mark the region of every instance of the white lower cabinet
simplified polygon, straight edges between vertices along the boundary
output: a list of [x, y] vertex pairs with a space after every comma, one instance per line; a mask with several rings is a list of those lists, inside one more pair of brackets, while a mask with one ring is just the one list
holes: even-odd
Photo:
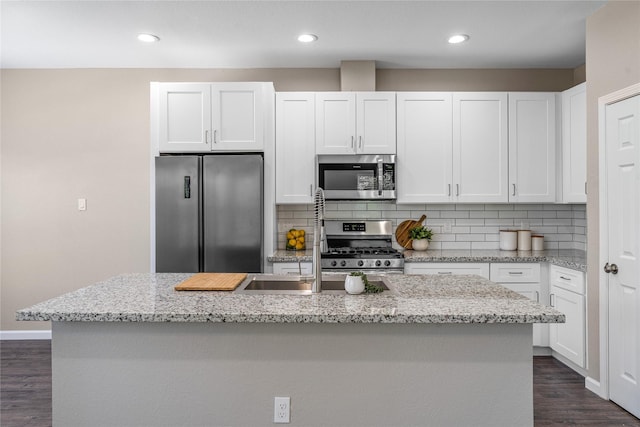
[[[490, 280], [491, 280], [528, 298], [539, 303], [545, 300], [545, 294], [541, 281], [543, 267], [538, 263], [491, 263], [490, 268]], [[533, 324], [533, 346], [547, 347], [549, 344], [549, 337], [548, 326], [545, 324]]]
[[553, 350], [581, 368], [586, 368], [585, 350], [586, 346], [586, 326], [585, 322], [586, 308], [585, 303], [586, 299], [584, 273], [554, 265], [550, 266], [550, 305], [566, 315], [566, 324], [549, 324], [550, 346]]
[[417, 263], [405, 263], [405, 274], [423, 274], [446, 275], [479, 275], [489, 280], [489, 263], [441, 263], [419, 262]]
[[300, 269], [302, 274], [303, 275], [307, 275], [312, 274], [312, 262], [302, 262], [299, 264], [296, 262], [278, 262], [273, 264], [273, 273], [276, 274], [286, 275], [287, 274], [300, 274]]

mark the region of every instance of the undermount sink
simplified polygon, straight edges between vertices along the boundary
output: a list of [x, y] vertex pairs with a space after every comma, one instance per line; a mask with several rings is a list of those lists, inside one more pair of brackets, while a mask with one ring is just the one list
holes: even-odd
[[[234, 292], [245, 294], [277, 294], [300, 295], [312, 295], [311, 289], [313, 281], [313, 277], [294, 275], [249, 274]], [[344, 287], [344, 282], [345, 274], [332, 274], [330, 275], [323, 275], [322, 284], [322, 293], [335, 294], [346, 294]], [[384, 277], [372, 275], [368, 277], [370, 283], [382, 286], [384, 292], [392, 291]]]

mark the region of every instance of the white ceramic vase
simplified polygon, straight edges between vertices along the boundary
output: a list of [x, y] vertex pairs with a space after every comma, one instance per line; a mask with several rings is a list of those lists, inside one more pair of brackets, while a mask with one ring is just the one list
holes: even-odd
[[365, 288], [364, 282], [361, 276], [355, 276], [347, 275], [345, 278], [345, 289], [347, 293], [352, 294], [359, 294], [363, 292]]
[[427, 239], [415, 239], [413, 240], [412, 241], [412, 248], [415, 250], [420, 251], [426, 251], [429, 245], [429, 240]]

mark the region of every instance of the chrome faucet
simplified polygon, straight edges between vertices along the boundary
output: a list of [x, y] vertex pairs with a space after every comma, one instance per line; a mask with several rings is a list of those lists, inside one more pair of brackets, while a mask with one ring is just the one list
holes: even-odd
[[322, 188], [318, 187], [315, 194], [314, 201], [314, 226], [313, 249], [313, 270], [315, 278], [312, 285], [312, 293], [320, 293], [322, 289], [321, 253], [321, 242], [324, 238], [324, 227], [323, 227], [325, 211], [325, 200]]

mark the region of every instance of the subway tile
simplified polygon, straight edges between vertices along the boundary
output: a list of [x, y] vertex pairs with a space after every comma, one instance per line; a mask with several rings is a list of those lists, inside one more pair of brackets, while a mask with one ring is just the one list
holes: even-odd
[[426, 205], [426, 209], [436, 209], [442, 211], [449, 211], [456, 210], [456, 204], [439, 204], [435, 205]]
[[497, 219], [498, 217], [498, 211], [486, 211], [482, 210], [484, 211], [470, 211], [469, 214], [469, 218], [492, 218]]
[[572, 225], [572, 220], [570, 219], [544, 219], [543, 222], [544, 225], [555, 225], [559, 226], [564, 225]]
[[452, 226], [451, 231], [452, 233], [457, 234], [470, 233], [470, 227], [468, 226]]
[[469, 218], [469, 211], [445, 211], [447, 212], [442, 212], [441, 217], [442, 218], [448, 218], [452, 219], [463, 218]]
[[498, 250], [499, 248], [499, 242], [495, 242], [491, 241], [489, 242], [472, 242], [471, 245], [471, 249], [480, 250]]
[[438, 233], [434, 233], [432, 241], [442, 241], [440, 242], [449, 241], [455, 241], [455, 235], [450, 233], [444, 234]]
[[353, 218], [362, 219], [381, 219], [382, 217], [381, 212], [379, 211], [353, 211]]
[[411, 216], [411, 211], [399, 210], [397, 211], [385, 211], [385, 213], [384, 214], [386, 218], [391, 219], [409, 219]]
[[575, 219], [574, 218], [573, 223], [574, 226], [587, 227], [587, 222], [585, 218], [585, 220], [579, 219]]
[[514, 205], [512, 204], [485, 204], [485, 210], [499, 210], [497, 211], [504, 210], [502, 211], [510, 210], [514, 210]]
[[500, 211], [499, 212], [499, 218], [515, 218], [513, 219], [522, 218], [527, 218], [528, 211], [516, 211], [502, 210]]
[[293, 214], [293, 218], [314, 218], [315, 214], [315, 212], [313, 211], [294, 211]]
[[444, 250], [450, 249], [467, 250], [471, 249], [471, 242], [442, 242], [441, 247]]
[[485, 240], [485, 235], [483, 234], [457, 234], [456, 237], [456, 241], [478, 242], [484, 242]]
[[427, 208], [425, 204], [397, 204], [396, 210], [407, 210], [409, 211], [414, 210], [426, 210]]
[[338, 210], [343, 211], [351, 210], [356, 211], [366, 211], [367, 209], [367, 204], [365, 203], [352, 203], [348, 202], [350, 203], [340, 204], [338, 206]]
[[470, 233], [475, 233], [473, 234], [481, 233], [485, 234], [494, 233], [499, 233], [499, 227], [489, 227], [485, 226], [479, 227], [472, 227], [474, 226], [470, 227]]
[[367, 203], [367, 210], [372, 210], [389, 211], [393, 211], [397, 210], [395, 204], [391, 203]]
[[514, 220], [512, 219], [504, 218], [498, 219], [488, 218], [484, 220], [486, 226], [500, 226], [505, 227], [514, 226]]
[[573, 226], [558, 226], [557, 231], [558, 233], [562, 233], [571, 234], [575, 233], [575, 227]]
[[544, 237], [546, 241], [556, 241], [560, 242], [561, 241], [566, 242], [573, 241], [573, 235], [571, 234], [548, 234], [544, 236]]
[[545, 204], [543, 205], [545, 210], [568, 211], [572, 211], [572, 206], [568, 204]]
[[456, 210], [478, 211], [484, 211], [485, 209], [485, 205], [483, 204], [457, 204], [456, 206]]
[[517, 203], [519, 204], [514, 204], [514, 210], [519, 211], [525, 210], [527, 211], [531, 211], [544, 210], [544, 206], [541, 204], [521, 204]]
[[485, 224], [485, 220], [481, 218], [474, 218], [472, 219], [456, 219], [455, 221], [455, 225], [458, 226], [482, 226]]
[[558, 212], [554, 211], [528, 211], [527, 217], [530, 218], [556, 218]]
[[427, 216], [427, 218], [440, 218], [441, 216], [441, 212], [439, 211], [426, 211], [425, 213]]
[[557, 214], [557, 218], [573, 218], [574, 212], [570, 211], [557, 211], [556, 214]]

